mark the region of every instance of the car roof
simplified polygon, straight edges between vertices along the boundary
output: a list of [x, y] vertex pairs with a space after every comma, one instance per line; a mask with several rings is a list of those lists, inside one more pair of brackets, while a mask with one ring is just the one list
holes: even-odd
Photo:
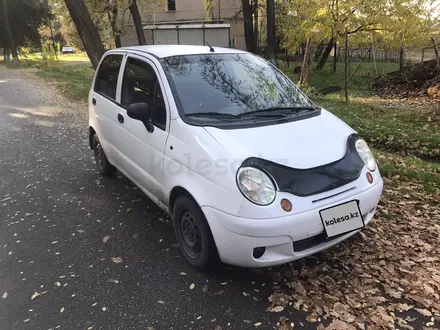
[[214, 50], [214, 53], [210, 52], [210, 46], [185, 45], [148, 45], [144, 46], [136, 46], [124, 47], [113, 50], [122, 50], [136, 52], [141, 52], [148, 53], [154, 56], [159, 58], [163, 58], [172, 56], [185, 55], [210, 54], [219, 53], [223, 54], [227, 54], [248, 53], [237, 49], [229, 48], [212, 46]]

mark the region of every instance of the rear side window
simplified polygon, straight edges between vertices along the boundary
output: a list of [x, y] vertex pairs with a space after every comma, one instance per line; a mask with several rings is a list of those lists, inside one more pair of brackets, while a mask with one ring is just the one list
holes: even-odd
[[108, 55], [103, 61], [99, 69], [96, 81], [94, 91], [106, 96], [111, 99], [116, 100], [116, 94], [118, 78], [121, 65], [123, 57], [123, 55]]

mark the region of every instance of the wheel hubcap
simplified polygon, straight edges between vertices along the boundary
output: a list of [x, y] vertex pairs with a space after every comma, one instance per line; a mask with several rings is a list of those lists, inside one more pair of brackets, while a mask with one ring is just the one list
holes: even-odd
[[182, 237], [185, 251], [193, 258], [197, 258], [200, 254], [201, 250], [201, 236], [200, 229], [196, 222], [194, 215], [188, 211], [185, 211], [182, 216], [180, 224]]

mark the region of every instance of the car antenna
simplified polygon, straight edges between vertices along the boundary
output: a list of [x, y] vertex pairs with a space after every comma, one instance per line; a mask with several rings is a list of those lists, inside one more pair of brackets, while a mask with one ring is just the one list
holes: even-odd
[[206, 41], [206, 43], [210, 48], [210, 52], [215, 52], [214, 48], [208, 43]]

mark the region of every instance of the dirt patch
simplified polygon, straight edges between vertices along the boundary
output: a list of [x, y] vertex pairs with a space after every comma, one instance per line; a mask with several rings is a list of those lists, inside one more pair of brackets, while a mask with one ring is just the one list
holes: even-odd
[[373, 84], [373, 87], [379, 95], [383, 97], [404, 98], [422, 98], [436, 102], [440, 101], [440, 69], [437, 65], [436, 60], [430, 60], [415, 65], [409, 68], [383, 75], [377, 78]]

